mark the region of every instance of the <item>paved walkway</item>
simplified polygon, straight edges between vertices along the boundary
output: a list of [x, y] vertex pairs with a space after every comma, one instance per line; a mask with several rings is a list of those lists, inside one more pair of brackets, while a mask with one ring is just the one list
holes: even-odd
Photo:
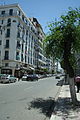
[[[74, 108], [71, 102], [70, 92], [69, 89], [69, 85], [63, 85], [62, 87], [57, 101], [56, 106], [53, 113], [52, 114], [50, 120], [80, 120], [80, 106]], [[77, 98], [80, 102], [80, 93], [76, 93], [77, 97]]]

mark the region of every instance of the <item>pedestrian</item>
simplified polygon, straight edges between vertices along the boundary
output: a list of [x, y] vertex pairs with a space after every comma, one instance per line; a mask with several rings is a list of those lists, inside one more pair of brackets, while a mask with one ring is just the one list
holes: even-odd
[[77, 76], [75, 79], [76, 84], [77, 88], [77, 93], [79, 93], [80, 85], [80, 76]]

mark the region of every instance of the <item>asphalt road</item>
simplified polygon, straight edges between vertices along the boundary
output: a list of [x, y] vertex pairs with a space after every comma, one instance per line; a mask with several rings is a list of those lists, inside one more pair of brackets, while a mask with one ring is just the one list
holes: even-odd
[[50, 114], [49, 114], [51, 106], [54, 102], [54, 98], [55, 98], [58, 91], [60, 87], [60, 84], [57, 84], [59, 79], [54, 79], [54, 77], [50, 77], [48, 78], [40, 79], [37, 81], [32, 82], [24, 81], [20, 81], [15, 83], [7, 84], [0, 84], [0, 120], [48, 120], [50, 116]]

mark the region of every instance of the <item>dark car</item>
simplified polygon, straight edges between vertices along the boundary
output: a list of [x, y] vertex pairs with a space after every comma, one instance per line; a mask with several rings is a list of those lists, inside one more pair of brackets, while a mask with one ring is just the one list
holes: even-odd
[[60, 75], [56, 75], [55, 77], [56, 79], [60, 79]]
[[34, 74], [31, 74], [27, 75], [27, 80], [29, 81], [33, 81], [38, 80], [38, 75]]

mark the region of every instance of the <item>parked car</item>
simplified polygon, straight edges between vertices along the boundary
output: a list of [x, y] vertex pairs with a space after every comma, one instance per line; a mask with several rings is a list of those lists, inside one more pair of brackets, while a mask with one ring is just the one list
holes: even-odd
[[22, 81], [27, 81], [27, 76], [29, 75], [26, 75], [22, 76]]
[[60, 75], [56, 75], [55, 77], [56, 79], [60, 79]]
[[8, 75], [6, 74], [5, 74], [1, 76], [1, 83], [9, 83]]
[[28, 75], [27, 76], [27, 80], [30, 81], [38, 80], [38, 75], [36, 74], [30, 74]]
[[3, 77], [7, 74], [0, 74], [0, 84], [2, 81], [2, 77]]
[[9, 82], [12, 83], [16, 82], [17, 80], [17, 78], [11, 75], [8, 75]]
[[8, 75], [6, 74], [2, 76], [1, 79], [1, 83], [11, 83], [16, 82], [17, 78], [11, 75]]
[[1, 78], [1, 77], [5, 75], [6, 74], [0, 74], [0, 80]]

